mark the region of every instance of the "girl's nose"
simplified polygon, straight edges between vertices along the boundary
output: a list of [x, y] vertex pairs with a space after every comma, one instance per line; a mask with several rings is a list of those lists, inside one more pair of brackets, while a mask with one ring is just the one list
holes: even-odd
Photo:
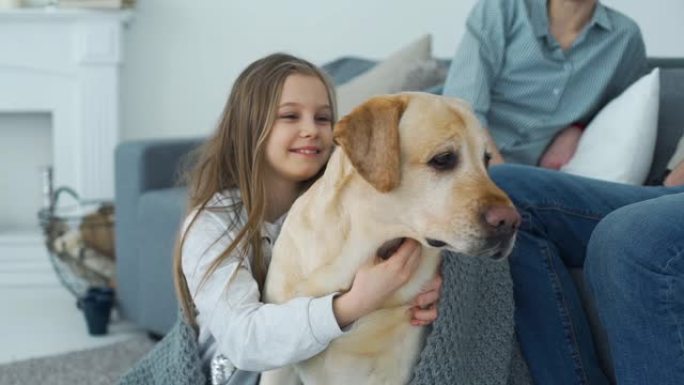
[[303, 122], [301, 127], [300, 128], [300, 135], [303, 137], [314, 137], [318, 135], [318, 128], [314, 119], [308, 119], [307, 120]]

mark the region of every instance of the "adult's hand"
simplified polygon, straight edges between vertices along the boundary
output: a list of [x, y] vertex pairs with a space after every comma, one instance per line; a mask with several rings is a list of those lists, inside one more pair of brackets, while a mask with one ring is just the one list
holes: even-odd
[[582, 130], [579, 126], [572, 125], [559, 132], [540, 159], [539, 165], [544, 168], [558, 170], [563, 166], [568, 163], [576, 151], [578, 143], [582, 134]]
[[664, 182], [664, 186], [670, 187], [675, 186], [684, 185], [684, 159], [675, 167], [667, 177]]

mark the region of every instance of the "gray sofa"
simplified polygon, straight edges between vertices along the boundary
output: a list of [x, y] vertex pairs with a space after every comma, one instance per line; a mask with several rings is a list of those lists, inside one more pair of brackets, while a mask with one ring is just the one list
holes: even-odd
[[117, 148], [115, 155], [115, 187], [117, 278], [117, 295], [119, 307], [124, 317], [153, 334], [163, 335], [174, 324], [177, 309], [171, 270], [174, 242], [180, 222], [184, 214], [186, 199], [186, 189], [177, 185], [179, 165], [185, 154], [201, 143], [200, 139], [156, 140], [122, 142]]
[[[117, 289], [119, 303], [124, 316], [149, 332], [162, 335], [172, 326], [178, 311], [172, 283], [171, 264], [174, 243], [180, 222], [185, 210], [185, 188], [177, 186], [178, 167], [183, 156], [200, 143], [200, 138], [181, 140], [163, 140], [131, 141], [120, 144], [116, 151], [116, 235], [118, 284]], [[647, 183], [655, 183], [663, 177], [666, 165], [684, 128], [684, 59], [650, 59], [650, 65], [661, 67], [661, 100], [659, 120], [659, 132], [655, 157]], [[343, 58], [324, 66], [338, 85], [372, 67], [375, 63], [369, 60], [349, 57]], [[427, 91], [440, 93], [440, 86]], [[576, 273], [582, 291], [581, 274]], [[442, 61], [442, 65], [448, 65], [448, 61]]]

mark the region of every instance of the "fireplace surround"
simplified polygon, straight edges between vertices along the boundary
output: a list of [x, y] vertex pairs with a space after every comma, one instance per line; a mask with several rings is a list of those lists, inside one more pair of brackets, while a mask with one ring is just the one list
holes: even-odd
[[[85, 199], [113, 199], [113, 161], [114, 149], [119, 139], [119, 74], [122, 61], [122, 35], [131, 18], [131, 11], [92, 11], [88, 10], [36, 8], [26, 9], [0, 10], [0, 113], [47, 113], [51, 115], [51, 123], [54, 181], [55, 186], [70, 186]], [[3, 127], [0, 127], [1, 142]]]

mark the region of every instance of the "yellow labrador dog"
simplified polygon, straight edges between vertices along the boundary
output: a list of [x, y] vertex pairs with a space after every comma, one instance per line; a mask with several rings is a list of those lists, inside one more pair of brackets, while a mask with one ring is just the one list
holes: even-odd
[[497, 258], [506, 256], [511, 250], [520, 218], [509, 199], [487, 176], [484, 132], [473, 114], [461, 101], [423, 93], [404, 93], [372, 98], [341, 119], [334, 129], [334, 137], [339, 146], [333, 153], [323, 176], [295, 202], [290, 211], [275, 245], [265, 287], [265, 298], [267, 302], [281, 303], [298, 296], [318, 296], [348, 290], [359, 267], [372, 261], [377, 251], [386, 241], [401, 238], [413, 238], [423, 244], [421, 264], [408, 283], [398, 290], [383, 308], [356, 321], [349, 332], [332, 342], [326, 350], [294, 367], [263, 373], [261, 384], [393, 384], [406, 384], [423, 343], [424, 328], [410, 325], [409, 303], [436, 273], [440, 260], [440, 251], [445, 250], [476, 256]]

